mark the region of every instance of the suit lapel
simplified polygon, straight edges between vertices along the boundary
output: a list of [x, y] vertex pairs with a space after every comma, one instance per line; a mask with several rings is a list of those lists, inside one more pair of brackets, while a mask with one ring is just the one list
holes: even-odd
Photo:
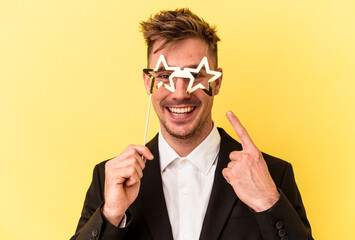
[[160, 168], [158, 146], [158, 139], [157, 135], [146, 145], [151, 151], [154, 156], [154, 160], [150, 161], [147, 161], [145, 169], [143, 171], [143, 177], [141, 182], [140, 197], [140, 207], [150, 231], [152, 236], [154, 240], [163, 239], [169, 240], [173, 239], [171, 227], [168, 215], [163, 191], [161, 175]]
[[222, 170], [226, 167], [229, 162], [229, 155], [231, 151], [238, 150], [242, 150], [241, 145], [233, 139], [222, 129], [218, 129], [221, 136], [221, 143], [220, 148], [213, 186], [210, 199], [201, 231], [200, 240], [213, 240], [218, 238], [228, 218], [235, 203], [238, 199], [231, 186], [227, 183], [222, 174]]
[[[227, 183], [222, 174], [222, 170], [226, 167], [229, 162], [229, 153], [235, 150], [242, 150], [241, 145], [233, 139], [222, 129], [218, 129], [221, 136], [221, 143], [219, 155], [210, 199], [201, 231], [200, 240], [213, 240], [218, 238], [230, 214], [233, 207], [238, 199], [231, 186]], [[162, 239], [167, 240], [173, 240], [172, 231], [167, 211], [163, 190], [160, 169], [158, 146], [158, 138], [156, 135], [147, 145], [154, 156], [154, 160], [147, 162], [143, 173], [144, 175], [141, 182], [141, 189], [139, 195], [139, 204], [153, 238], [156, 240]]]

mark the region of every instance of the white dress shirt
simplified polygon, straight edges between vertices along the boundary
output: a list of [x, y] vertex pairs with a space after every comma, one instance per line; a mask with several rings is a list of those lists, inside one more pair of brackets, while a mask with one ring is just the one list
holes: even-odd
[[163, 189], [174, 240], [198, 240], [200, 235], [201, 230], [212, 188], [217, 161], [221, 138], [215, 125], [211, 132], [202, 143], [198, 146], [186, 157], [180, 157], [169, 145], [165, 140], [159, 131], [158, 145], [160, 156], [160, 161]]

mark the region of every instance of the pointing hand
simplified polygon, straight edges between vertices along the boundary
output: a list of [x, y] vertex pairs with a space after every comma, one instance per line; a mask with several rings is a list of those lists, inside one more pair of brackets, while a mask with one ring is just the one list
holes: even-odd
[[229, 156], [231, 161], [226, 168], [222, 170], [223, 175], [227, 181], [233, 188], [237, 196], [247, 205], [256, 212], [264, 211], [272, 207], [279, 199], [279, 194], [269, 172], [265, 161], [262, 154], [255, 145], [245, 129], [237, 118], [231, 111], [227, 112], [227, 117], [237, 134], [241, 142], [243, 150], [241, 151], [232, 151]]

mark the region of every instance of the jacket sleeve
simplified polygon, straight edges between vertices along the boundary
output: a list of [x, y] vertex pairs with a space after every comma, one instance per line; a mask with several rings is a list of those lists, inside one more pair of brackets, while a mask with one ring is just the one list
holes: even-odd
[[104, 201], [104, 178], [105, 180], [104, 171], [104, 163], [95, 166], [93, 174], [93, 178], [90, 186], [87, 192], [84, 204], [76, 231], [75, 235], [71, 237], [71, 240], [97, 240], [124, 239], [126, 229], [113, 226], [104, 216], [101, 211]]
[[287, 240], [295, 239], [296, 240], [312, 240], [311, 228], [306, 216], [305, 208], [302, 202], [301, 196], [295, 181], [294, 175], [291, 164], [287, 163], [281, 182], [275, 184], [279, 187], [280, 197], [277, 203], [267, 211], [253, 214], [259, 227], [260, 232], [264, 239]]

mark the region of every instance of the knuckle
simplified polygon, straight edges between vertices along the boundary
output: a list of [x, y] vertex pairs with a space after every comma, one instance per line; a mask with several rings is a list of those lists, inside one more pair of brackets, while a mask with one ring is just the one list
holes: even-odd
[[105, 164], [105, 171], [107, 171], [107, 170], [110, 166], [110, 161], [107, 161]]
[[128, 169], [128, 173], [130, 176], [134, 175], [135, 171], [135, 168], [131, 167], [129, 168]]
[[256, 151], [255, 153], [255, 157], [258, 159], [262, 159], [263, 157], [261, 152], [260, 151]]
[[129, 179], [129, 184], [128, 185], [132, 186], [133, 185], [138, 181], [136, 179], [132, 177], [132, 178]]
[[250, 160], [250, 155], [247, 153], [243, 153], [241, 158], [243, 161], [247, 161]]
[[127, 150], [127, 154], [130, 156], [134, 156], [136, 154], [136, 150], [133, 148], [131, 148]]
[[112, 163], [111, 165], [110, 161], [109, 161], [105, 163], [105, 172], [106, 174], [110, 173], [111, 167], [112, 169]]
[[224, 169], [223, 176], [225, 177], [229, 177], [230, 173], [231, 175], [231, 170], [229, 169]]
[[234, 151], [230, 153], [229, 158], [232, 160], [237, 160], [238, 158], [238, 152], [236, 151]]
[[228, 163], [227, 167], [229, 168], [233, 168], [234, 167], [236, 163], [231, 161], [231, 162]]
[[134, 165], [136, 161], [135, 158], [129, 157], [131, 158], [129, 158], [126, 160], [128, 165], [131, 166], [133, 166]]
[[129, 144], [126, 149], [130, 149], [136, 146], [133, 144]]
[[248, 136], [248, 133], [245, 128], [242, 128], [241, 131], [241, 135], [244, 136]]
[[113, 162], [116, 158], [115, 158], [108, 160], [105, 164], [105, 168], [112, 166]]
[[231, 175], [236, 176], [238, 175], [238, 169], [236, 168], [232, 168], [231, 171]]

